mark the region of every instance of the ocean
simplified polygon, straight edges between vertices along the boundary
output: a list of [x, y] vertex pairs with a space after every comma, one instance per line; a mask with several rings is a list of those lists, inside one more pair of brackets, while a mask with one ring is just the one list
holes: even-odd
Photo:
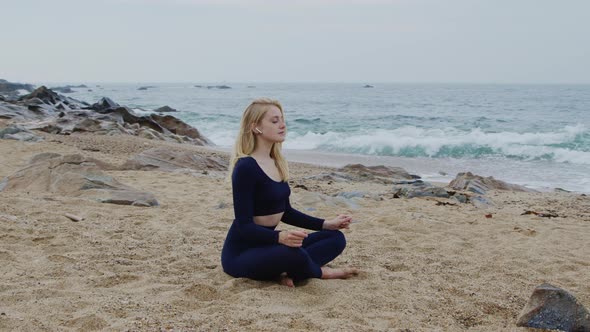
[[[590, 85], [505, 85], [483, 84], [405, 84], [383, 83], [365, 87], [365, 83], [225, 83], [230, 89], [207, 88], [220, 83], [149, 83], [127, 84], [85, 83], [89, 88], [74, 88], [71, 97], [91, 103], [105, 96], [142, 114], [167, 104], [180, 112], [172, 114], [195, 127], [222, 149], [230, 149], [235, 140], [241, 115], [252, 99], [263, 96], [278, 99], [283, 104], [288, 130], [287, 139], [283, 146], [290, 160], [309, 161], [335, 166], [359, 162], [369, 165], [381, 164], [404, 167], [410, 172], [432, 181], [448, 182], [459, 172], [467, 171], [544, 191], [559, 188], [577, 192], [590, 193]], [[141, 86], [152, 86], [146, 90], [137, 90]]]

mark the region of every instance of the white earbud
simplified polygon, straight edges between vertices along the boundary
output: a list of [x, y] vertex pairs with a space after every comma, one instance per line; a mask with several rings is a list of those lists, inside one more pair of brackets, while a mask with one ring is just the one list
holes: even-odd
[[255, 129], [258, 133], [262, 134], [262, 131], [256, 127]]

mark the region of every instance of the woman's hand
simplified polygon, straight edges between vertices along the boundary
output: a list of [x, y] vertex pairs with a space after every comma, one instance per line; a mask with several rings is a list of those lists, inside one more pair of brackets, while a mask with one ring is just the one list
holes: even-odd
[[325, 220], [323, 225], [323, 229], [330, 230], [348, 229], [350, 224], [352, 220], [352, 217], [348, 215], [340, 214], [335, 218], [331, 220]]
[[303, 240], [309, 235], [305, 232], [303, 231], [299, 231], [295, 230], [297, 231], [281, 231], [279, 234], [278, 242], [281, 244], [291, 247], [301, 247]]

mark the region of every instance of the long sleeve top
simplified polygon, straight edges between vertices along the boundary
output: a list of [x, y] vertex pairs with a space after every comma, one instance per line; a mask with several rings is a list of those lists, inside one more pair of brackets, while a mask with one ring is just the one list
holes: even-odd
[[269, 177], [252, 157], [242, 157], [237, 161], [232, 174], [232, 187], [235, 218], [233, 227], [239, 234], [242, 239], [259, 243], [270, 244], [278, 243], [278, 231], [271, 228], [261, 226], [254, 223], [253, 217], [268, 215], [284, 212], [281, 221], [298, 227], [321, 231], [324, 220], [307, 215], [292, 208], [289, 198], [291, 192], [287, 182], [277, 182]]

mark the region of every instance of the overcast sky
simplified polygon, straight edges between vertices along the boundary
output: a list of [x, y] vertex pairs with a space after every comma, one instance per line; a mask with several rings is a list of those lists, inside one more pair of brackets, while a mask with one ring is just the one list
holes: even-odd
[[0, 78], [21, 82], [363, 82], [568, 83], [590, 83], [590, 0], [319, 0], [242, 1], [238, 0], [70, 0], [0, 0], [2, 15], [0, 22]]

